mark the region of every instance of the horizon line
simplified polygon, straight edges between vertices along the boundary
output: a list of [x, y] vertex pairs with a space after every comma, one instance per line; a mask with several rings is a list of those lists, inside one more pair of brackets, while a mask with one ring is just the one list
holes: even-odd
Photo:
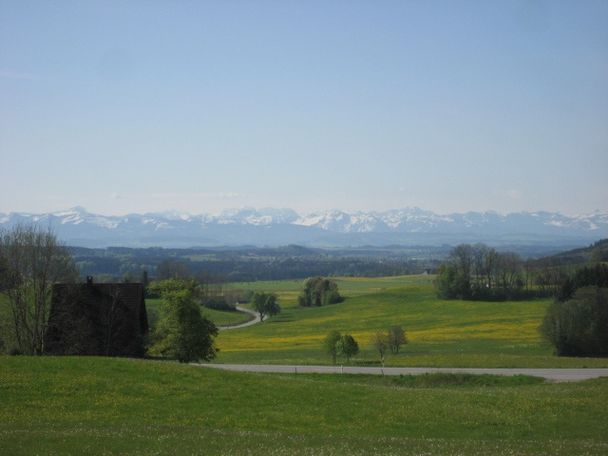
[[257, 207], [251, 206], [231, 207], [227, 207], [219, 211], [199, 212], [182, 211], [175, 209], [163, 209], [155, 211], [137, 212], [131, 212], [116, 214], [112, 214], [90, 211], [82, 205], [77, 205], [64, 209], [60, 209], [49, 211], [0, 211], [0, 214], [7, 215], [24, 215], [26, 216], [53, 215], [64, 212], [82, 212], [93, 215], [97, 215], [107, 217], [125, 217], [131, 215], [159, 215], [164, 216], [170, 214], [193, 217], [204, 215], [218, 216], [233, 211], [239, 212], [249, 210], [258, 212], [267, 210], [284, 211], [291, 211], [300, 216], [307, 216], [335, 212], [341, 212], [349, 215], [360, 214], [382, 214], [397, 211], [417, 210], [434, 214], [439, 216], [464, 215], [473, 213], [482, 214], [495, 214], [501, 216], [506, 216], [518, 214], [535, 214], [539, 213], [556, 214], [569, 217], [576, 217], [608, 214], [608, 210], [604, 210], [596, 209], [590, 212], [570, 213], [566, 213], [558, 210], [554, 211], [545, 209], [513, 211], [507, 212], [501, 211], [494, 209], [439, 212], [417, 206], [409, 206], [399, 207], [383, 210], [367, 210], [363, 209], [351, 210], [337, 208], [325, 209], [317, 209], [310, 211], [301, 211], [288, 207], [264, 206]]

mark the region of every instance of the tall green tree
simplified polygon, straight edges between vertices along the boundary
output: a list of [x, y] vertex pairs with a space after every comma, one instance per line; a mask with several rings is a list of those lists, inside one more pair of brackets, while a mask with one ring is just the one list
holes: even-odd
[[357, 342], [352, 335], [348, 334], [344, 334], [336, 344], [338, 353], [339, 354], [346, 357], [348, 363], [352, 357], [357, 355], [359, 352], [359, 346]]
[[214, 337], [218, 335], [218, 330], [214, 323], [201, 315], [200, 307], [195, 300], [194, 294], [189, 282], [176, 279], [172, 279], [161, 283], [156, 286], [160, 290], [163, 301], [160, 318], [154, 336], [155, 342], [150, 351], [165, 356], [176, 359], [180, 362], [189, 362], [201, 360], [209, 361], [215, 357], [217, 352], [214, 342]]
[[260, 315], [260, 319], [263, 323], [265, 316], [273, 316], [281, 312], [280, 304], [279, 306], [276, 295], [272, 293], [267, 293], [259, 292], [253, 294], [252, 301], [252, 306], [255, 311]]

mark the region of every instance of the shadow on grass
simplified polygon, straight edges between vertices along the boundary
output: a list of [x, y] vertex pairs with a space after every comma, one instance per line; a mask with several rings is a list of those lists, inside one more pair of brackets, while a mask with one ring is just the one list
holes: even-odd
[[359, 374], [296, 374], [300, 376], [320, 381], [328, 381], [334, 383], [351, 383], [411, 388], [432, 388], [455, 387], [507, 387], [542, 384], [546, 382], [543, 378], [523, 375], [506, 376], [485, 374], [479, 375], [472, 374], [428, 373], [429, 374], [411, 375], [386, 376]]

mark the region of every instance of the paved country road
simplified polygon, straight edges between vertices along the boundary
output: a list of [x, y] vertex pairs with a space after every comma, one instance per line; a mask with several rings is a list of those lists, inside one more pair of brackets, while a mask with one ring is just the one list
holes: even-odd
[[253, 319], [241, 324], [236, 325], [218, 326], [219, 331], [238, 329], [250, 326], [258, 323], [261, 321], [260, 317], [258, 313], [252, 310], [246, 308], [236, 304], [236, 310], [240, 312], [248, 314], [254, 317]]
[[390, 375], [417, 375], [429, 373], [457, 373], [503, 375], [524, 375], [540, 377], [556, 382], [580, 381], [599, 377], [608, 376], [608, 368], [465, 368], [387, 367], [329, 366], [297, 365], [267, 365], [245, 364], [193, 364], [201, 367], [246, 372], [273, 373], [327, 373]]

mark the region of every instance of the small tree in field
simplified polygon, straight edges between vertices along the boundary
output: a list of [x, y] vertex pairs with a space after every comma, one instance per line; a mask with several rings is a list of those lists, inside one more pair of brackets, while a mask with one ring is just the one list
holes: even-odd
[[388, 334], [388, 342], [390, 349], [393, 354], [399, 353], [400, 347], [408, 342], [405, 332], [401, 326], [394, 326], [389, 329]]
[[385, 358], [385, 354], [389, 347], [389, 338], [387, 334], [380, 332], [376, 332], [372, 338], [372, 342], [374, 346], [380, 355], [380, 359], [382, 366], [384, 366]]
[[358, 354], [359, 352], [359, 348], [358, 344], [352, 335], [348, 334], [344, 334], [337, 343], [337, 349], [338, 353], [346, 357], [347, 363], [350, 362], [350, 358]]
[[259, 313], [261, 322], [267, 316], [273, 316], [281, 312], [281, 309], [277, 301], [277, 295], [270, 293], [255, 293], [252, 298], [252, 305], [254, 310]]
[[339, 331], [334, 330], [327, 334], [323, 342], [323, 346], [326, 353], [332, 357], [332, 362], [335, 366], [336, 360], [338, 353], [338, 349], [337, 345], [341, 338], [341, 335]]
[[202, 316], [200, 311], [200, 307], [195, 301], [192, 290], [187, 283], [183, 283], [183, 288], [179, 289], [179, 279], [167, 280], [164, 288], [162, 281], [159, 287], [164, 302], [161, 311], [161, 316], [155, 334], [156, 342], [149, 351], [176, 359], [180, 362], [188, 362], [202, 360], [209, 361], [215, 357], [217, 350], [214, 345], [213, 337], [218, 335], [218, 330], [214, 323]]

